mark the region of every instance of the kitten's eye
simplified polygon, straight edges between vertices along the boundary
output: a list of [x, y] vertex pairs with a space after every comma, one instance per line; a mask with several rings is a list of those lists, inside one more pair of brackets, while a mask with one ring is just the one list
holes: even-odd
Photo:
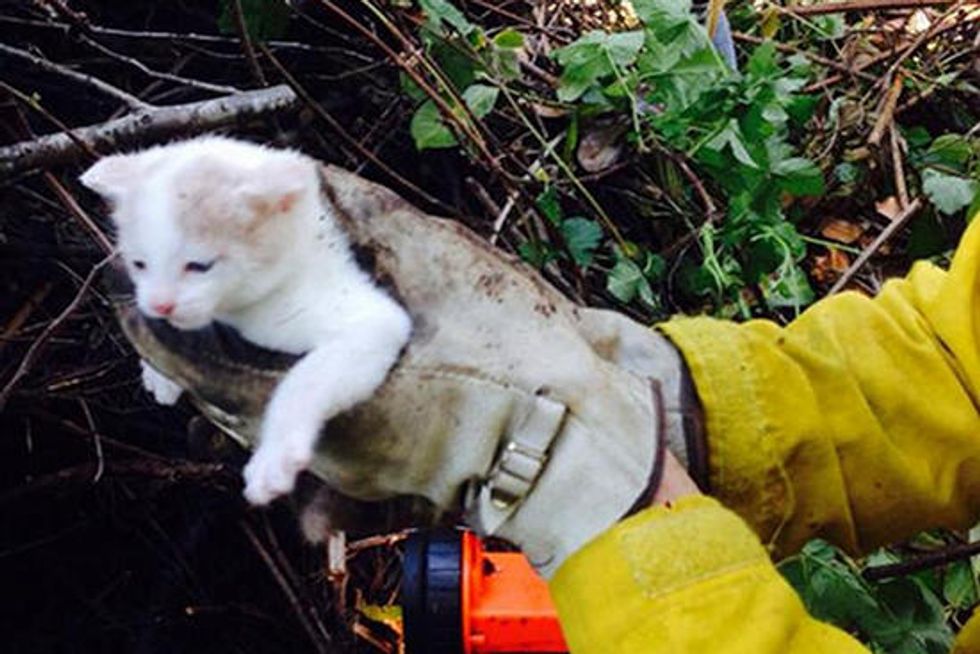
[[143, 270], [147, 267], [146, 266], [145, 262], [142, 260], [134, 260], [132, 263], [133, 267], [137, 270]]
[[206, 272], [212, 268], [216, 260], [206, 262], [192, 261], [187, 263], [184, 268], [186, 272], [197, 273], [202, 273]]

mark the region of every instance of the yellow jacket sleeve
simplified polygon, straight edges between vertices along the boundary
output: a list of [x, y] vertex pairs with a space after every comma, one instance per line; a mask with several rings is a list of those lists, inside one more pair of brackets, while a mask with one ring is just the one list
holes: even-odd
[[[576, 654], [632, 653], [739, 652], [792, 654], [865, 652], [851, 637], [808, 616], [798, 597], [770, 563], [769, 555], [786, 556], [812, 537], [823, 537], [856, 554], [935, 526], [965, 528], [978, 520], [980, 509], [980, 217], [966, 231], [949, 272], [919, 262], [905, 279], [888, 282], [874, 300], [851, 292], [821, 301], [785, 328], [763, 320], [737, 325], [707, 318], [678, 318], [660, 327], [684, 353], [705, 411], [711, 492], [739, 516], [707, 497], [686, 498], [671, 508], [649, 509], [615, 526], [567, 560], [550, 584], [568, 641]], [[955, 653], [980, 652], [980, 620], [973, 619], [960, 634]]]
[[979, 218], [967, 229], [948, 273], [928, 263], [918, 263], [905, 279], [889, 281], [875, 299], [848, 292], [819, 302], [785, 328], [764, 320], [738, 324], [705, 318], [676, 319], [660, 327], [684, 353], [705, 411], [711, 493], [749, 522], [778, 557], [790, 554], [810, 538], [821, 536], [856, 554], [933, 527], [965, 528], [975, 523], [980, 515], [980, 224]]
[[550, 582], [551, 593], [558, 609], [566, 640], [573, 654], [841, 654], [866, 653], [865, 649], [848, 635], [808, 616], [797, 594], [776, 571], [756, 534], [736, 515], [706, 496], [689, 496], [670, 507], [649, 508], [617, 525], [568, 559]]

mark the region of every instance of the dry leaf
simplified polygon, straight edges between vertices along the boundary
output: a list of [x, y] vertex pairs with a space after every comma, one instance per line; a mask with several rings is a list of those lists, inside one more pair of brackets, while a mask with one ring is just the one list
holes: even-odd
[[850, 259], [846, 253], [835, 248], [830, 247], [827, 254], [815, 256], [811, 272], [812, 277], [817, 283], [829, 284], [835, 281], [847, 270], [850, 265]]
[[855, 242], [864, 232], [863, 228], [859, 225], [849, 221], [841, 219], [829, 219], [824, 222], [821, 227], [821, 235], [825, 238], [848, 244]]
[[591, 126], [581, 139], [576, 152], [577, 158], [583, 169], [590, 173], [595, 173], [610, 167], [619, 159], [623, 152], [624, 147], [623, 136], [627, 130], [626, 126], [620, 123], [611, 123], [611, 124]]
[[875, 207], [879, 214], [893, 220], [901, 213], [901, 204], [895, 196], [889, 196], [889, 197], [881, 201], [875, 203]]

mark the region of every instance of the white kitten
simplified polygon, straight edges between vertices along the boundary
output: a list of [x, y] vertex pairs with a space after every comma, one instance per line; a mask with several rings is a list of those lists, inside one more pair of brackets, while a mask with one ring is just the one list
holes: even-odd
[[[247, 339], [264, 347], [304, 355], [279, 383], [265, 412], [258, 447], [244, 470], [246, 499], [260, 505], [292, 490], [298, 473], [310, 463], [323, 422], [369, 398], [381, 384], [410, 336], [411, 320], [403, 308], [376, 286], [353, 260], [347, 238], [321, 197], [316, 162], [296, 152], [275, 150], [225, 138], [205, 137], [130, 154], [103, 158], [81, 177], [82, 183], [111, 200], [118, 233], [118, 246], [135, 286], [137, 306], [147, 316], [165, 319], [178, 329], [197, 329], [217, 320], [235, 328]], [[143, 383], [159, 402], [169, 405], [177, 400], [181, 389], [143, 361]]]

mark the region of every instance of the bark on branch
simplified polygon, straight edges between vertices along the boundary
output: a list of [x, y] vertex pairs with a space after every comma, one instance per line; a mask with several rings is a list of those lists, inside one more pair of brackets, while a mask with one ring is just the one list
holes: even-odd
[[286, 84], [269, 88], [239, 93], [189, 104], [149, 108], [133, 112], [119, 119], [72, 130], [71, 136], [65, 133], [54, 134], [0, 148], [0, 180], [29, 169], [70, 163], [85, 154], [78, 143], [83, 143], [99, 153], [108, 153], [138, 141], [155, 140], [178, 134], [183, 135], [198, 133], [262, 115], [288, 110], [297, 105], [297, 95]]

